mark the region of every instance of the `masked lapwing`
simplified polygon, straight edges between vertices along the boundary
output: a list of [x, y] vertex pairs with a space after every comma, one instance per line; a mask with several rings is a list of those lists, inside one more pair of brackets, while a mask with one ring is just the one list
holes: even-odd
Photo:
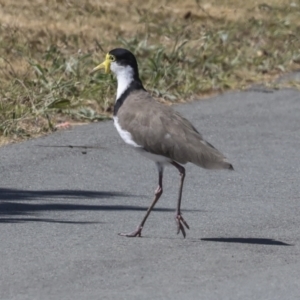
[[119, 134], [124, 141], [144, 156], [154, 161], [158, 170], [158, 186], [155, 192], [155, 196], [142, 221], [134, 231], [129, 233], [119, 233], [123, 236], [132, 237], [140, 236], [146, 221], [153, 208], [163, 193], [163, 175], [164, 167], [168, 165], [174, 166], [179, 172], [180, 176], [179, 192], [178, 196], [175, 219], [177, 224], [177, 233], [181, 232], [186, 237], [185, 227], [189, 229], [189, 226], [182, 216], [181, 207], [182, 192], [185, 175], [185, 169], [182, 165], [189, 162], [206, 169], [226, 169], [233, 170], [233, 166], [228, 162], [224, 155], [204, 139], [195, 127], [186, 119], [170, 107], [154, 100], [151, 96], [145, 89], [139, 77], [138, 67], [136, 58], [129, 50], [118, 48], [110, 51], [106, 56], [104, 62], [94, 68], [92, 72], [104, 68], [106, 73], [113, 72], [117, 79], [117, 92], [113, 115], [114, 124]]

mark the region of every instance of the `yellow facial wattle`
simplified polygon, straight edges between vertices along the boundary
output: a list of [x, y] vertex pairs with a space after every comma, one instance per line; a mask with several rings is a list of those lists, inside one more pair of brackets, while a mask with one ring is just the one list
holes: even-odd
[[110, 69], [111, 57], [109, 54], [106, 54], [105, 60], [100, 64], [93, 69], [92, 72], [94, 72], [101, 69], [105, 69], [105, 73], [110, 73]]

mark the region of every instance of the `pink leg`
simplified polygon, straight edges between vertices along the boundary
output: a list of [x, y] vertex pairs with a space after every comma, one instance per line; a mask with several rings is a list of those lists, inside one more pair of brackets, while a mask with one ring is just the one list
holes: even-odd
[[135, 231], [128, 233], [119, 233], [120, 236], [133, 237], [141, 237], [141, 233], [144, 225], [147, 219], [155, 205], [161, 196], [163, 192], [162, 187], [163, 169], [160, 165], [158, 165], [159, 173], [159, 183], [157, 188], [155, 192], [155, 196], [153, 201], [149, 208], [148, 209], [141, 223], [140, 223]]
[[180, 182], [179, 192], [177, 204], [175, 220], [177, 225], [177, 235], [181, 231], [185, 239], [186, 236], [186, 233], [184, 227], [185, 226], [188, 230], [189, 228], [189, 226], [182, 216], [181, 211], [181, 205], [182, 193], [185, 175], [185, 168], [175, 162], [172, 162], [172, 165], [175, 166], [178, 170], [180, 174], [181, 179]]

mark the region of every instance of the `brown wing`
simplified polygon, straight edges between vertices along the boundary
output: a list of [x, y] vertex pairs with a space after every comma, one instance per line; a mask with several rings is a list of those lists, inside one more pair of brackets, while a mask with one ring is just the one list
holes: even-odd
[[132, 135], [133, 140], [147, 151], [170, 158], [175, 161], [182, 164], [189, 162], [193, 163], [204, 168], [213, 169], [230, 169], [233, 167], [220, 152], [202, 138], [201, 134], [197, 131], [191, 123], [170, 107], [162, 104], [156, 101], [145, 91], [138, 91], [130, 94], [123, 104], [120, 108], [117, 114], [120, 126], [125, 130], [129, 131]]

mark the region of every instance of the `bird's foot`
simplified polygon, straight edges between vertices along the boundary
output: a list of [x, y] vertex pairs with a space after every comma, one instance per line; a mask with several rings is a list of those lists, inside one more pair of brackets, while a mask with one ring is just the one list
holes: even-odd
[[119, 233], [118, 235], [122, 236], [131, 237], [141, 237], [142, 228], [143, 228], [142, 226], [138, 226], [136, 230], [132, 232], [128, 233]]
[[182, 232], [184, 238], [186, 237], [186, 233], [184, 227], [184, 226], [188, 229], [190, 229], [189, 226], [182, 216], [181, 213], [177, 213], [175, 217], [176, 222], [177, 226], [177, 233], [178, 235], [181, 230], [181, 234]]

